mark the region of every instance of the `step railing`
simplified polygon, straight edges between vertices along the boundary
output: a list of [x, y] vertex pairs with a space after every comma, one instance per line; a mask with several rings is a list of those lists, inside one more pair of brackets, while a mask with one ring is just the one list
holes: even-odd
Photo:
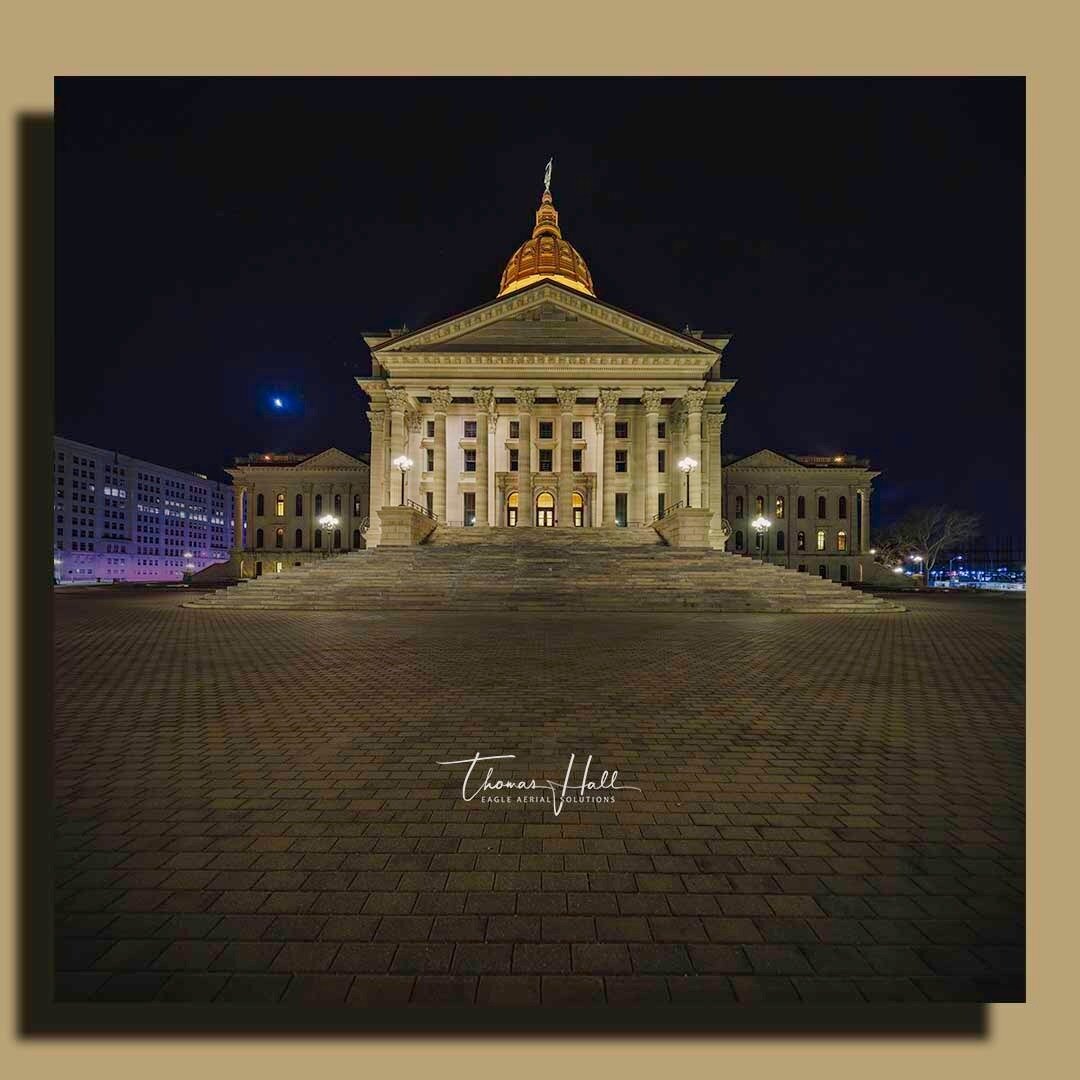
[[426, 505], [422, 505], [411, 500], [406, 499], [403, 504], [427, 517], [432, 520], [437, 522], [440, 518], [430, 509]]
[[678, 509], [683, 508], [685, 503], [681, 500], [666, 508], [649, 520], [650, 525], [662, 520]]

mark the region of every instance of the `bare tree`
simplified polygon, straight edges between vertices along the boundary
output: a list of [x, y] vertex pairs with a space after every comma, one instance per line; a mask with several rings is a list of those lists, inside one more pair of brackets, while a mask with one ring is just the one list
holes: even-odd
[[878, 561], [887, 566], [900, 565], [905, 558], [918, 557], [925, 573], [925, 581], [929, 585], [932, 571], [943, 553], [965, 543], [980, 533], [979, 515], [937, 506], [913, 510], [885, 532], [878, 542]]

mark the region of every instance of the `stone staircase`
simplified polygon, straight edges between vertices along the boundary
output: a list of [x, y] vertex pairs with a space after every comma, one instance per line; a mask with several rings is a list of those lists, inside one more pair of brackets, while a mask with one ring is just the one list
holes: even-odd
[[675, 611], [830, 613], [904, 611], [901, 605], [803, 573], [719, 551], [667, 547], [651, 527], [558, 530], [542, 528], [489, 529], [438, 527], [427, 544], [413, 547], [382, 547], [350, 553], [280, 575], [268, 575], [191, 599], [183, 606], [195, 608], [275, 610], [386, 610]]

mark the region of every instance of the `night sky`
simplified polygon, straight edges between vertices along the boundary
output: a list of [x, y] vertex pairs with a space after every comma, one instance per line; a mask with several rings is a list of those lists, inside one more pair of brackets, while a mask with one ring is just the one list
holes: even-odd
[[352, 378], [371, 369], [362, 334], [404, 324], [414, 329], [492, 300], [507, 258], [531, 232], [546, 160], [554, 155], [553, 195], [565, 237], [586, 257], [600, 299], [664, 325], [734, 333], [723, 368], [738, 384], [726, 399], [725, 452], [857, 453], [880, 467], [875, 528], [913, 505], [942, 502], [984, 515], [984, 543], [1009, 535], [1022, 544], [1024, 521], [1024, 82], [1020, 79], [405, 79], [62, 79], [57, 81], [56, 433], [217, 478], [233, 457], [253, 451], [368, 450], [365, 400]]

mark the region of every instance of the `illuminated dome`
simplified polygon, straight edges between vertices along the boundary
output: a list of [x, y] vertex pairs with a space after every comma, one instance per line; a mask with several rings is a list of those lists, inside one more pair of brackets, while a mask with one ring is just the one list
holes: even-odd
[[558, 224], [558, 213], [554, 207], [550, 192], [545, 190], [536, 217], [536, 224], [531, 238], [521, 245], [510, 259], [502, 276], [498, 295], [502, 296], [544, 279], [551, 280], [591, 296], [595, 296], [591, 275], [583, 258], [569, 242], [563, 239]]

